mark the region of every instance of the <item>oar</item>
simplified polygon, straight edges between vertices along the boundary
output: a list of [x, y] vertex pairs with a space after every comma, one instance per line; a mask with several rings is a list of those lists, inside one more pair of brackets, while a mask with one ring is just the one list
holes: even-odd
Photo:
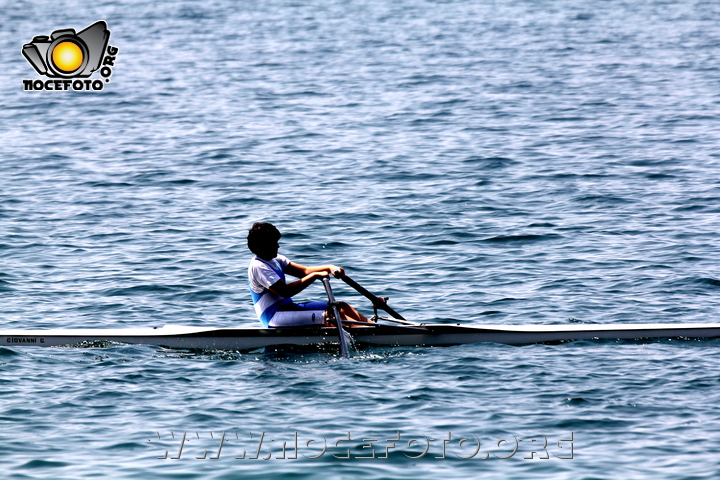
[[328, 296], [329, 304], [333, 310], [339, 337], [340, 345], [340, 350], [341, 356], [346, 358], [349, 357], [349, 352], [345, 335], [345, 333], [342, 327], [342, 322], [337, 304], [330, 285], [330, 281], [328, 277], [323, 277], [322, 281]]
[[[347, 284], [356, 290], [371, 301], [376, 308], [380, 308], [388, 313], [393, 317], [400, 320], [405, 320], [402, 316], [393, 309], [387, 305], [387, 303], [376, 296], [363, 287], [346, 275], [344, 274], [339, 277]], [[339, 273], [337, 270], [335, 273]]]

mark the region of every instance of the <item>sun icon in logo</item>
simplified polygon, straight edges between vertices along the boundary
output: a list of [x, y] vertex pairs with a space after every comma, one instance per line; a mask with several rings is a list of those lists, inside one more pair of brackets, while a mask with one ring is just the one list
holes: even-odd
[[79, 45], [71, 41], [63, 41], [55, 46], [52, 52], [52, 63], [60, 70], [67, 73], [75, 72], [77, 70], [82, 66], [84, 58], [83, 52]]

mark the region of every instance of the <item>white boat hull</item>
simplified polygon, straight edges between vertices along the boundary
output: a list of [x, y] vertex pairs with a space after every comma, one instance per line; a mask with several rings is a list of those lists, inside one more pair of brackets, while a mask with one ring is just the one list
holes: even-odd
[[[610, 339], [711, 338], [720, 337], [720, 324], [611, 324], [607, 325], [589, 324], [557, 325], [498, 325], [468, 326], [441, 324], [430, 324], [421, 326], [389, 325], [377, 325], [347, 329], [357, 344], [393, 346], [444, 346], [484, 342], [518, 345], [537, 343], [554, 343], [586, 339]], [[45, 347], [64, 346], [85, 346], [100, 342], [112, 342], [128, 344], [144, 344], [183, 349], [224, 350], [239, 351], [279, 345], [317, 345], [338, 343], [337, 330], [333, 328], [279, 328], [275, 329], [247, 328], [226, 329], [180, 326], [165, 326], [161, 328], [24, 330], [0, 330], [0, 346], [16, 347], [33, 346]]]

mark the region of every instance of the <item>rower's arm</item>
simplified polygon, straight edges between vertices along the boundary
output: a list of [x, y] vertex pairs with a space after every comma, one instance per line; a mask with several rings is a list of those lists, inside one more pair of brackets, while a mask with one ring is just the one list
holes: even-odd
[[327, 276], [327, 272], [313, 272], [304, 276], [299, 280], [289, 283], [289, 284], [282, 280], [279, 280], [268, 288], [271, 292], [285, 298], [289, 298], [299, 293], [309, 286], [317, 279]]
[[334, 274], [334, 272], [339, 271], [339, 276], [344, 275], [344, 270], [340, 267], [334, 265], [312, 266], [305, 266], [291, 262], [285, 269], [285, 273], [301, 278], [314, 273], [330, 273]]

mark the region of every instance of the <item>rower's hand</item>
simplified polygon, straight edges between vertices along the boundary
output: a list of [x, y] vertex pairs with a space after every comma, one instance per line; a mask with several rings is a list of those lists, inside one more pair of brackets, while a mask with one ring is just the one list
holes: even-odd
[[330, 269], [330, 270], [335, 277], [336, 278], [341, 278], [345, 275], [344, 270], [343, 268], [332, 265], [331, 264]]

